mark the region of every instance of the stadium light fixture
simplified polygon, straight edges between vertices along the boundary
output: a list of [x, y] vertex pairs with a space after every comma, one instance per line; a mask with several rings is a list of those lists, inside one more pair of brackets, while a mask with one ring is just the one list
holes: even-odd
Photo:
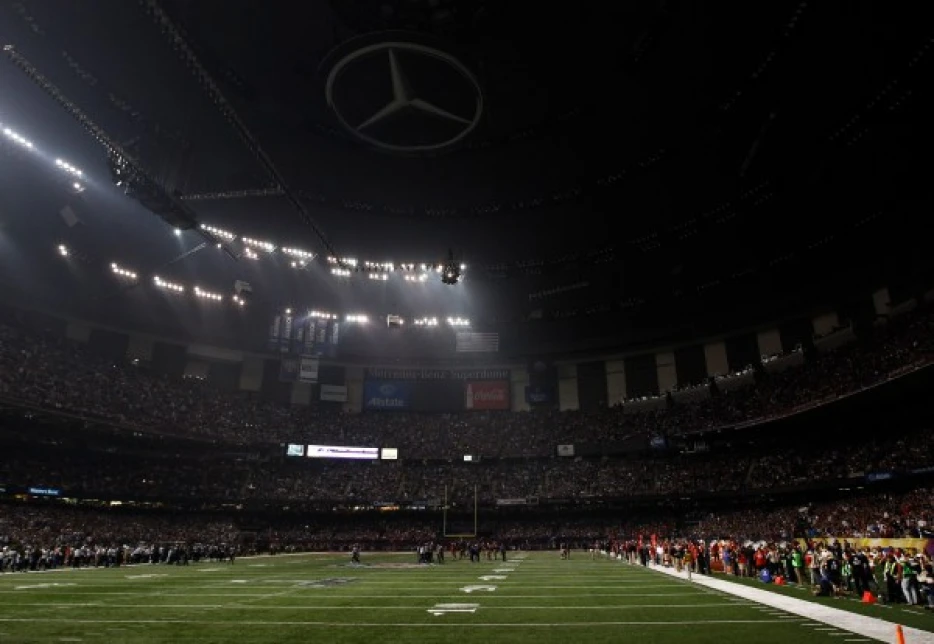
[[137, 273], [133, 271], [120, 266], [116, 263], [111, 263], [110, 267], [112, 272], [116, 275], [132, 280], [136, 280], [138, 277]]

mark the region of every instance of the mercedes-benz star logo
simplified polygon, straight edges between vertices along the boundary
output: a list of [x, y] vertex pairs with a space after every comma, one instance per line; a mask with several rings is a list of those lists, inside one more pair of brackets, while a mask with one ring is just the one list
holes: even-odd
[[[450, 54], [424, 45], [402, 42], [382, 42], [356, 50], [338, 61], [331, 69], [327, 77], [325, 89], [327, 102], [343, 126], [356, 137], [379, 149], [405, 153], [438, 151], [456, 144], [469, 135], [479, 123], [483, 109], [483, 97], [479, 84], [470, 70]], [[389, 83], [384, 82], [381, 96], [377, 75], [384, 74], [388, 71]]]

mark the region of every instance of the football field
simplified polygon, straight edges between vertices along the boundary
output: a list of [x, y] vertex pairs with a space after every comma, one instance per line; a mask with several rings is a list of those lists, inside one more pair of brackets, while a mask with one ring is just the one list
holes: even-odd
[[188, 566], [147, 565], [119, 568], [0, 575], [0, 639], [1, 643], [54, 642], [188, 642], [202, 644], [228, 642], [451, 642], [459, 644], [500, 642], [541, 644], [573, 642], [719, 643], [812, 644], [872, 640], [798, 616], [637, 567], [577, 552], [567, 562], [551, 552], [518, 554], [511, 561], [448, 561], [445, 565], [417, 566], [414, 554], [363, 555], [363, 566], [351, 567], [347, 556], [331, 554], [264, 557], [238, 560], [235, 565], [202, 563]]

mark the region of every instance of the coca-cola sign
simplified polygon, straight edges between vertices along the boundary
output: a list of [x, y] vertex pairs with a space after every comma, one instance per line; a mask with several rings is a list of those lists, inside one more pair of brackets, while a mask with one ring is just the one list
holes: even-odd
[[465, 385], [465, 408], [469, 410], [510, 410], [510, 387], [508, 381], [467, 381]]

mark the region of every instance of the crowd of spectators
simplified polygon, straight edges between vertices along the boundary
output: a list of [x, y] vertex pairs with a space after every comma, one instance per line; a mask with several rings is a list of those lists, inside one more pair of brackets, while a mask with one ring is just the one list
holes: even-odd
[[627, 440], [635, 436], [680, 435], [776, 417], [859, 390], [929, 361], [934, 317], [926, 308], [890, 319], [859, 339], [829, 351], [812, 353], [801, 365], [779, 371], [757, 370], [748, 387], [730, 388], [691, 401], [635, 413], [626, 404], [595, 412], [471, 413], [450, 415], [398, 413], [343, 414], [314, 406], [289, 406], [267, 401], [253, 393], [218, 390], [207, 380], [169, 378], [139, 363], [103, 358], [84, 345], [9, 321], [0, 324], [0, 399], [104, 420], [147, 431], [194, 436], [231, 443], [247, 444], [280, 442], [395, 446], [409, 458], [452, 458], [481, 449], [485, 455], [524, 457], [551, 455], [558, 444], [593, 445]]
[[[811, 355], [798, 366], [778, 371], [756, 370], [751, 387], [728, 388], [663, 408], [633, 413], [624, 406], [593, 412], [474, 413], [450, 415], [324, 413], [319, 407], [282, 406], [243, 392], [218, 391], [206, 380], [174, 380], [136, 364], [103, 359], [83, 345], [11, 323], [0, 324], [0, 399], [19, 408], [19, 423], [36, 423], [36, 432], [4, 424], [4, 458], [0, 465], [0, 492], [37, 486], [80, 500], [171, 502], [185, 500], [216, 512], [167, 513], [105, 509], [99, 506], [7, 502], [0, 505], [0, 568], [30, 553], [85, 553], [83, 561], [112, 561], [111, 550], [137, 554], [187, 552], [195, 545], [292, 550], [345, 549], [358, 542], [372, 549], [402, 549], [438, 539], [438, 517], [412, 511], [390, 520], [371, 510], [349, 517], [341, 513], [312, 521], [295, 516], [304, 504], [370, 508], [380, 500], [407, 508], [437, 506], [442, 493], [454, 507], [516, 499], [581, 501], [649, 496], [672, 499], [718, 493], [747, 498], [744, 509], [687, 513], [661, 509], [612, 517], [541, 518], [541, 513], [519, 519], [493, 512], [481, 528], [492, 539], [523, 547], [585, 547], [599, 539], [631, 540], [648, 533], [673, 538], [786, 541], [796, 537], [933, 537], [934, 504], [930, 490], [856, 496], [845, 501], [783, 503], [751, 499], [757, 493], [789, 488], [816, 489], [844, 479], [863, 480], [868, 472], [911, 472], [934, 467], [934, 447], [927, 432], [899, 433], [825, 443], [805, 437], [738, 450], [716, 448], [701, 454], [663, 453], [581, 457], [553, 457], [555, 444], [589, 445], [652, 435], [677, 436], [777, 417], [856, 391], [928, 362], [933, 316], [925, 310], [890, 320], [857, 341]], [[43, 432], [76, 416], [102, 420], [148, 435], [170, 434], [211, 439], [211, 444], [187, 441], [181, 450], [134, 449], [90, 435], [43, 439]], [[369, 462], [291, 458], [258, 446], [287, 442], [398, 446], [405, 460]], [[479, 451], [486, 458], [465, 464], [460, 455]], [[40, 409], [54, 412], [40, 422], [30, 416]]]
[[219, 504], [230, 502], [373, 504], [380, 501], [404, 504], [424, 504], [447, 493], [452, 498], [473, 501], [474, 491], [484, 505], [515, 498], [572, 499], [763, 492], [863, 479], [870, 473], [899, 471], [905, 474], [934, 467], [934, 443], [929, 432], [895, 432], [890, 436], [854, 441], [832, 441], [816, 450], [814, 443], [767, 445], [730, 449], [718, 444], [705, 454], [643, 453], [614, 457], [558, 457], [519, 459], [490, 459], [474, 462], [433, 460], [357, 461], [315, 459], [193, 450], [182, 452], [152, 450], [143, 451], [37, 444], [33, 433], [22, 442], [6, 441], [5, 458], [0, 464], [0, 482], [10, 486], [55, 488], [73, 497], [121, 500], [189, 500]]
[[[155, 544], [238, 544], [242, 552], [340, 550], [359, 542], [369, 549], [403, 550], [441, 537], [438, 514], [411, 512], [389, 518], [377, 512], [301, 516], [293, 513], [256, 515], [185, 514], [49, 504], [38, 505], [19, 503], [0, 505], [0, 548], [46, 548], [92, 546], [134, 547]], [[934, 538], [934, 496], [928, 487], [909, 492], [866, 495], [849, 499], [755, 509], [743, 508], [715, 513], [706, 512], [693, 519], [682, 511], [658, 509], [591, 515], [577, 513], [571, 518], [557, 519], [555, 514], [533, 514], [524, 518], [491, 515], [481, 518], [480, 532], [487, 537], [523, 549], [552, 549], [565, 542], [576, 548], [586, 548], [595, 541], [628, 541], [656, 539], [687, 539], [744, 543], [786, 543], [798, 538], [813, 541], [865, 538]]]
[[724, 442], [701, 454], [641, 453], [612, 457], [557, 457], [518, 459], [490, 459], [469, 463], [443, 460], [355, 461], [298, 458], [275, 455], [215, 453], [210, 450], [171, 451], [157, 450], [140, 451], [90, 446], [36, 444], [36, 432], [5, 443], [5, 460], [0, 463], [0, 482], [8, 486], [55, 488], [72, 497], [120, 500], [185, 500], [216, 504], [260, 502], [267, 503], [369, 505], [380, 502], [414, 505], [432, 504], [446, 492], [450, 498], [472, 503], [475, 489], [479, 503], [494, 504], [501, 499], [607, 499], [640, 496], [702, 495], [716, 493], [756, 493], [834, 484], [840, 481], [864, 481], [869, 474], [899, 472], [906, 475], [934, 468], [934, 445], [909, 429], [863, 440], [765, 444], [730, 448]]

